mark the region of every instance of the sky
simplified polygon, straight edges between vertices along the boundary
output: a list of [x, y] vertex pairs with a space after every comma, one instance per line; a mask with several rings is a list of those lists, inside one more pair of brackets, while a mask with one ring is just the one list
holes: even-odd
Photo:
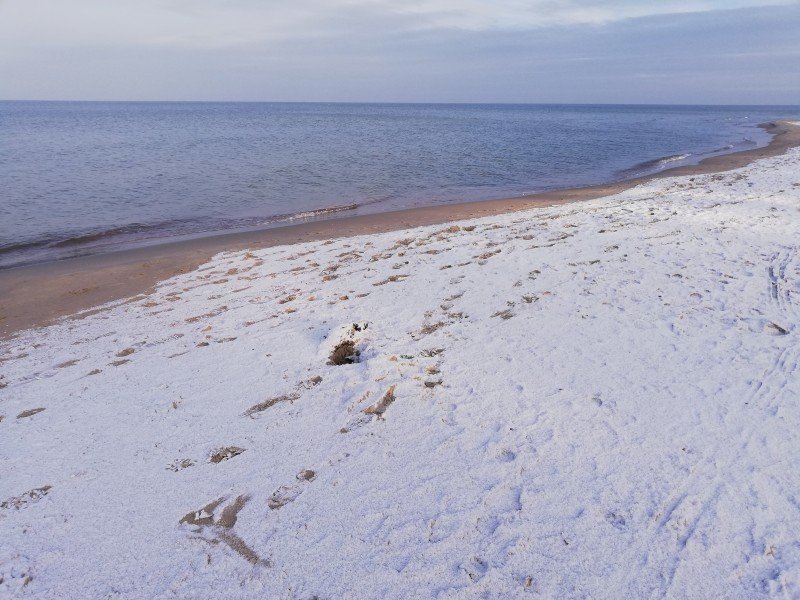
[[800, 104], [800, 0], [361, 0], [0, 0], [0, 99], [85, 100], [162, 100], [589, 103]]

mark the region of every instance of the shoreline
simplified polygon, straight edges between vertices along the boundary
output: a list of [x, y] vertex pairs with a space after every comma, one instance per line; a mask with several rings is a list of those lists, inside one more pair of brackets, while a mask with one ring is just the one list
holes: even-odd
[[91, 309], [110, 302], [149, 293], [157, 283], [173, 276], [193, 270], [220, 252], [262, 248], [303, 242], [401, 230], [552, 206], [611, 196], [650, 181], [669, 177], [699, 175], [728, 171], [743, 167], [759, 159], [779, 155], [800, 144], [800, 128], [786, 120], [761, 125], [773, 137], [767, 146], [709, 157], [694, 165], [675, 167], [654, 174], [612, 183], [544, 192], [527, 196], [425, 207], [302, 223], [261, 230], [221, 234], [57, 261], [17, 267], [0, 271], [0, 339], [10, 338], [27, 329], [45, 326], [62, 317], [91, 314]]
[[635, 157], [625, 166], [593, 180], [578, 182], [582, 175], [578, 172], [556, 184], [531, 189], [532, 184], [523, 189], [504, 188], [501, 182], [490, 188], [483, 188], [480, 192], [468, 191], [443, 199], [431, 191], [407, 198], [357, 199], [333, 196], [322, 206], [290, 209], [262, 215], [213, 217], [168, 217], [150, 222], [132, 222], [119, 225], [107, 224], [102, 227], [44, 234], [38, 237], [0, 245], [0, 271], [49, 263], [101, 254], [113, 253], [235, 233], [244, 234], [322, 220], [350, 218], [378, 213], [394, 212], [430, 206], [473, 203], [495, 200], [540, 196], [545, 193], [621, 183], [634, 179], [652, 176], [670, 168], [695, 165], [707, 158], [766, 146], [772, 137], [761, 124], [752, 126], [759, 130], [758, 143], [745, 136], [752, 144], [733, 143], [711, 150], [668, 154], [634, 163]]

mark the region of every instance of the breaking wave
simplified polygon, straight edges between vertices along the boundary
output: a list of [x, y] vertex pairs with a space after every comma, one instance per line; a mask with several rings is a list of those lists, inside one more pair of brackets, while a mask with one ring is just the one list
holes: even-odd
[[625, 177], [630, 177], [638, 175], [642, 175], [647, 173], [660, 171], [668, 167], [673, 163], [686, 160], [693, 156], [691, 153], [685, 153], [683, 154], [676, 154], [663, 157], [642, 162], [637, 164], [632, 167], [618, 171], [618, 175]]

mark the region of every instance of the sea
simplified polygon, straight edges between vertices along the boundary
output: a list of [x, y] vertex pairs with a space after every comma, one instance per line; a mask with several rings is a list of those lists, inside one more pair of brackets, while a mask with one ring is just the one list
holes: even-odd
[[141, 102], [0, 102], [0, 269], [186, 238], [431, 205], [520, 196], [541, 191], [618, 181], [700, 161], [705, 157], [765, 145], [770, 137], [757, 124], [783, 118], [800, 119], [799, 106], [705, 106], [388, 104]]

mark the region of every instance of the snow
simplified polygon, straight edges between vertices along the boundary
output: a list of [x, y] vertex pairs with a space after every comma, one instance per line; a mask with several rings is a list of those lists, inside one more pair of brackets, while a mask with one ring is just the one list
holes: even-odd
[[[441, 226], [217, 256], [198, 270], [162, 283], [151, 297], [109, 304], [103, 310], [4, 342], [0, 367], [0, 596], [101, 598], [518, 597], [759, 597], [800, 595], [800, 376], [800, 254], [800, 149], [734, 172], [651, 182], [610, 198]], [[347, 339], [360, 354], [352, 364], [328, 364], [333, 348]]]

